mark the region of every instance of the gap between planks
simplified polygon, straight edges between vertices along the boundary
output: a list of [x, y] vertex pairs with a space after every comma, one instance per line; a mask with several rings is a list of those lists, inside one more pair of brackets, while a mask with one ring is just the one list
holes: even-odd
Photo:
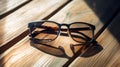
[[[102, 27], [102, 23], [100, 23], [101, 25], [100, 26], [96, 24], [100, 24], [96, 21], [100, 21], [96, 15], [95, 15], [93, 11], [92, 13], [92, 10], [86, 5], [84, 1], [80, 0], [82, 1], [78, 0], [74, 1], [76, 2], [71, 1], [73, 2], [71, 3], [64, 8], [64, 11], [63, 9], [55, 15], [53, 15], [55, 16], [49, 19], [52, 20], [60, 22], [70, 22], [68, 23], [75, 21], [81, 21], [88, 22], [97, 26], [97, 30], [94, 32], [96, 32]], [[27, 42], [27, 44], [26, 43], [23, 44], [21, 45], [23, 45], [22, 48], [24, 45], [25, 44], [25, 47], [27, 45], [29, 46], [29, 43], [26, 39]], [[63, 60], [59, 60], [59, 62], [63, 62]], [[76, 6], [76, 4], [81, 4], [78, 6]], [[49, 56], [50, 55], [44, 54], [43, 55], [47, 56], [45, 55]], [[44, 61], [48, 60], [50, 59], [44, 59]], [[18, 50], [20, 48], [19, 46]], [[56, 60], [55, 64], [57, 62]], [[60, 63], [56, 64], [59, 65], [59, 64]], [[43, 61], [42, 59], [41, 62]], [[84, 4], [84, 8], [83, 6]], [[62, 38], [61, 40], [63, 40]], [[74, 9], [71, 9], [72, 8]], [[79, 9], [80, 8], [82, 9]], [[51, 62], [52, 64], [52, 61]]]
[[120, 60], [119, 62], [120, 56], [120, 34], [119, 36], [120, 30], [119, 31], [120, 22], [119, 24], [120, 20], [119, 18], [120, 16], [120, 11], [118, 15], [117, 13], [117, 15], [108, 26], [101, 34], [97, 39], [98, 42], [103, 46], [104, 50], [103, 50], [98, 54], [95, 56], [88, 58], [79, 58], [81, 57], [76, 58], [72, 64], [71, 63], [70, 67], [78, 66], [85, 67], [89, 67], [87, 66], [92, 67], [119, 67], [120, 63], [119, 64]]
[[[104, 31], [110, 24], [111, 22], [112, 24], [112, 22], [115, 18], [115, 16], [116, 18], [119, 13], [120, 9], [119, 10], [120, 6], [118, 4], [117, 8], [118, 7], [114, 12], [112, 16], [107, 20], [102, 28], [96, 33], [94, 38], [97, 39]], [[81, 56], [80, 51], [81, 50], [78, 50], [75, 55], [66, 62], [63, 66], [64, 67], [68, 67], [74, 60], [80, 56]], [[87, 49], [91, 48], [91, 46], [86, 49], [87, 52]]]
[[[4, 52], [15, 44], [21, 40], [26, 36], [29, 34], [29, 30], [28, 29], [22, 33], [18, 36], [13, 39], [1, 47], [0, 46], [1, 51], [0, 49], [0, 54]], [[47, 20], [51, 17], [53, 16], [63, 8], [69, 3], [73, 0], [68, 0], [68, 1], [59, 7], [50, 14], [47, 16], [43, 18], [43, 20]], [[16, 8], [15, 9], [15, 10], [26, 4], [28, 2], [25, 2], [25, 3], [21, 5]], [[30, 2], [32, 0], [27, 1]], [[13, 11], [14, 11], [14, 10], [13, 9]]]
[[26, 1], [12, 9], [8, 11], [7, 11], [0, 15], [0, 20], [5, 17], [14, 12], [25, 5], [32, 1], [33, 0], [28, 0]]

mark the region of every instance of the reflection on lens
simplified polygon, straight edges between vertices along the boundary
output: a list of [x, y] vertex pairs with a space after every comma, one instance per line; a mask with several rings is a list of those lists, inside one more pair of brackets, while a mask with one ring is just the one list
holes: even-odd
[[53, 40], [56, 38], [59, 31], [59, 28], [56, 23], [52, 22], [44, 22], [41, 26], [40, 28], [36, 28], [33, 32], [39, 32], [39, 33], [35, 38], [46, 41], [47, 42], [46, 40], [52, 41]]
[[70, 25], [70, 30], [71, 36], [74, 40], [78, 42], [83, 42], [81, 43], [92, 40], [89, 38], [92, 38], [92, 31], [90, 26], [86, 24], [82, 23], [75, 23]]

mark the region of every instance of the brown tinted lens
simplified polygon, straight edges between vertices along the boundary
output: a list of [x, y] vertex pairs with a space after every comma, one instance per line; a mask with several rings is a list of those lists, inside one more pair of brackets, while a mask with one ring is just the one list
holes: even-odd
[[35, 32], [39, 32], [39, 33], [35, 38], [43, 40], [52, 40], [56, 38], [58, 34], [59, 30], [59, 28], [57, 24], [52, 22], [44, 22], [41, 26], [40, 28], [37, 28], [33, 31]]
[[70, 25], [70, 32], [73, 39], [78, 42], [84, 42], [92, 40], [89, 38], [92, 38], [92, 31], [90, 26], [86, 24], [82, 23], [77, 23]]

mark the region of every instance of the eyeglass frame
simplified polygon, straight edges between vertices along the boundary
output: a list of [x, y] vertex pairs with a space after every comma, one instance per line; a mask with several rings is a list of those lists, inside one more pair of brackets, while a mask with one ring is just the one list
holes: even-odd
[[[33, 38], [35, 37], [34, 34], [35, 33], [31, 33], [37, 28], [41, 28], [41, 26], [44, 22], [48, 22], [56, 24], [58, 27], [58, 31], [57, 35], [54, 39], [50, 40], [53, 41], [62, 33], [60, 33], [62, 29], [61, 30], [61, 26], [66, 26], [67, 28], [68, 34], [74, 41], [79, 42], [75, 40], [72, 36], [70, 30], [70, 26], [73, 24], [77, 24], [77, 23], [81, 24], [85, 24], [89, 26], [91, 31], [92, 31], [92, 38], [90, 38], [91, 40], [87, 42], [92, 42], [94, 39], [94, 34], [95, 26], [91, 24], [84, 22], [74, 22], [69, 24], [65, 24], [64, 22], [64, 24], [60, 24], [56, 22], [48, 20], [40, 20], [42, 21], [30, 22], [28, 25], [28, 26], [30, 34], [29, 36], [30, 36], [32, 40], [37, 38]], [[38, 40], [40, 40], [39, 38]]]

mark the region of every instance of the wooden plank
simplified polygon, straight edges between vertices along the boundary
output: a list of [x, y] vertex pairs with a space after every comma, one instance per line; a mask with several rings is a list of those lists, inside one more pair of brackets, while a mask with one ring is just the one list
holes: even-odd
[[[52, 0], [50, 1], [46, 0], [42, 1], [42, 0], [41, 1], [37, 0], [35, 0], [31, 2], [18, 10], [10, 15], [6, 17], [1, 20], [0, 21], [0, 26], [1, 24], [0, 29], [1, 29], [0, 34], [0, 47], [1, 47], [6, 44], [10, 41], [14, 39], [14, 38], [18, 36], [22, 33], [27, 30], [27, 24], [31, 21], [38, 19], [38, 20], [42, 19], [46, 17], [62, 5], [67, 2], [67, 0], [63, 1], [59, 0]], [[20, 38], [22, 38], [21, 36]]]
[[[107, 63], [106, 61], [106, 67], [111, 67], [109, 66], [114, 67], [119, 67], [120, 65], [120, 60], [119, 62], [120, 58], [120, 34], [119, 36], [120, 30], [119, 31], [120, 26], [119, 28], [120, 24], [119, 22], [120, 22], [119, 16], [120, 18], [120, 12], [118, 15], [110, 26], [109, 26], [107, 31], [104, 31], [106, 32], [102, 34], [105, 35], [108, 30], [110, 35], [111, 34], [110, 38], [111, 36], [111, 41], [108, 41], [112, 43], [109, 43], [108, 49], [105, 50], [108, 50], [109, 48], [109, 54], [108, 52], [109, 56], [110, 57], [106, 58], [108, 61]], [[98, 38], [98, 40], [99, 40], [99, 39]], [[109, 40], [109, 39], [108, 38], [108, 40]], [[112, 41], [112, 39], [113, 39], [113, 40]]]
[[23, 3], [29, 0], [0, 0], [0, 5], [1, 3], [0, 8], [1, 8], [0, 11], [0, 16], [3, 14], [8, 12], [12, 10]]
[[120, 58], [120, 34], [119, 36], [120, 31], [119, 29], [120, 23], [119, 23], [120, 21], [119, 16], [120, 18], [120, 13], [119, 13], [112, 22], [105, 30], [97, 39], [97, 41], [98, 41], [100, 45], [102, 45], [104, 49], [98, 54], [94, 56], [86, 58], [80, 57], [79, 57], [68, 67], [119, 67], [120, 65], [120, 60], [119, 62]]
[[[57, 67], [61, 67], [64, 63], [68, 61], [68, 59], [66, 58], [56, 57], [45, 53], [39, 50], [38, 50], [31, 46], [30, 45], [29, 37], [28, 36], [21, 41], [16, 44], [11, 48], [1, 55], [1, 65], [3, 65], [7, 67], [8, 66], [16, 66], [14, 65], [22, 66], [27, 66], [29, 67], [36, 66], [34, 67], [38, 66], [42, 66]], [[74, 1], [73, 1], [65, 7], [55, 15], [48, 20], [50, 20], [57, 21], [55, 22], [62, 23], [69, 23], [79, 21], [85, 22], [95, 25], [96, 27], [95, 33], [97, 33], [103, 26], [104, 25], [92, 10], [90, 7], [89, 9], [89, 7], [84, 0], [76, 0]], [[70, 49], [70, 44], [74, 41], [69, 39], [71, 38], [64, 37], [66, 38], [62, 37], [59, 37], [56, 41], [54, 45], [55, 46], [60, 46], [60, 45], [64, 47], [66, 53], [70, 56], [72, 56], [72, 51]], [[110, 19], [109, 17], [106, 21]]]

